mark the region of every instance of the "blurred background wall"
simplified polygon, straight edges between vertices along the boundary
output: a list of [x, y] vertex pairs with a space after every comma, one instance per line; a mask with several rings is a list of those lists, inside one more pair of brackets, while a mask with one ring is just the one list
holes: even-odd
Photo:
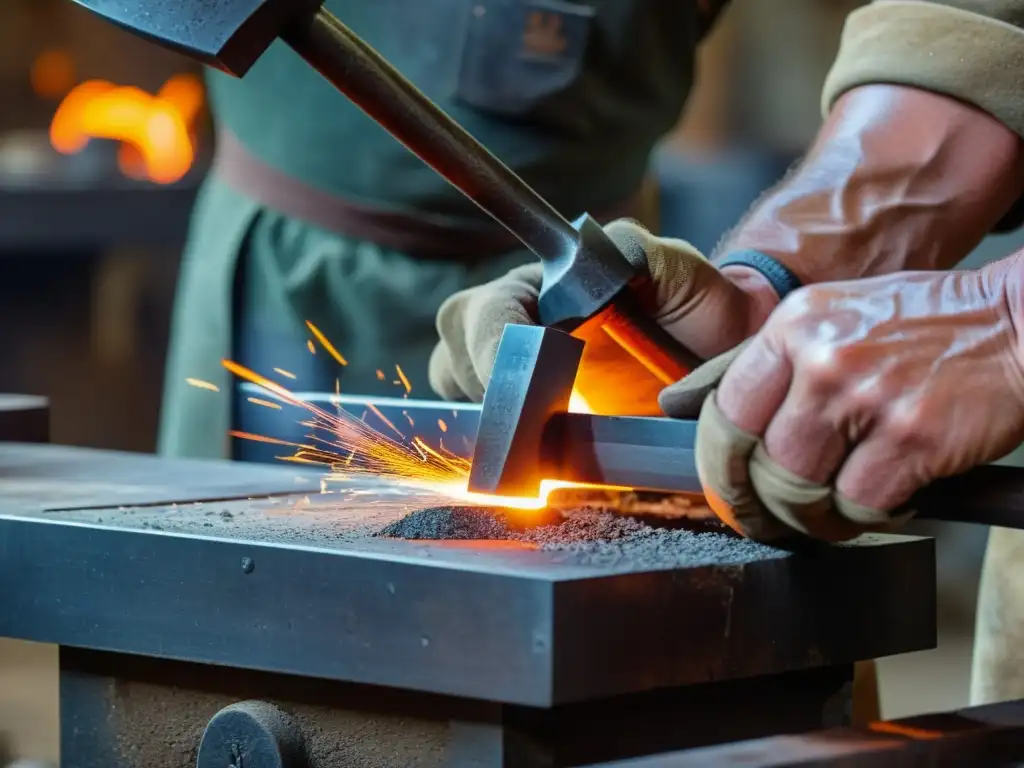
[[[0, 339], [3, 343], [0, 391], [38, 393], [52, 397], [55, 442], [149, 452], [154, 445], [174, 280], [191, 202], [212, 150], [192, 65], [92, 19], [65, 0], [0, 0]], [[661, 185], [663, 230], [709, 251], [746, 208], [798, 158], [820, 123], [818, 94], [836, 48], [844, 16], [862, 3], [843, 0], [736, 0], [702, 50], [699, 85], [684, 116], [655, 159]], [[984, 531], [935, 527], [921, 530], [939, 535], [943, 623], [940, 649], [883, 663], [883, 704], [886, 717], [965, 703], [974, 597]], [[55, 760], [57, 731], [55, 649], [0, 641], [0, 732], [12, 754]], [[143, 152], [115, 140], [93, 140], [76, 153], [87, 135], [117, 135], [108, 118], [116, 110], [128, 110], [144, 127], [147, 115], [173, 113], [182, 130], [171, 140], [148, 141], [144, 130], [133, 138]], [[988, 241], [973, 260], [1003, 256], [1023, 243], [1018, 235]]]

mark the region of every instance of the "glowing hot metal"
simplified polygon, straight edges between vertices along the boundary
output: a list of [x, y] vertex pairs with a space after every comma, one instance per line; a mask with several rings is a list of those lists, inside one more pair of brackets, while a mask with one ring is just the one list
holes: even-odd
[[[340, 407], [340, 396], [333, 412], [323, 406], [297, 396], [284, 386], [232, 361], [224, 360], [223, 365], [228, 371], [279, 401], [304, 410], [314, 418], [303, 422], [313, 431], [305, 437], [309, 442], [299, 442], [232, 430], [231, 437], [294, 448], [294, 454], [278, 458], [291, 462], [328, 467], [323, 486], [325, 490], [333, 483], [343, 483], [355, 476], [373, 474], [392, 483], [468, 504], [530, 510], [540, 510], [547, 506], [551, 493], [559, 489], [601, 487], [615, 490], [620, 487], [552, 479], [542, 480], [538, 495], [528, 497], [502, 496], [470, 492], [467, 485], [472, 462], [440, 446], [434, 448], [418, 436], [408, 436], [372, 402], [365, 403], [366, 409], [387, 426], [389, 434], [384, 433]], [[576, 409], [588, 409], [585, 400], [577, 394], [571, 406]], [[403, 389], [408, 393], [412, 388], [402, 370], [397, 368]], [[258, 397], [248, 399], [258, 405], [274, 405]], [[203, 388], [204, 383], [194, 379], [194, 385]], [[321, 344], [325, 341], [320, 333], [315, 333]]]

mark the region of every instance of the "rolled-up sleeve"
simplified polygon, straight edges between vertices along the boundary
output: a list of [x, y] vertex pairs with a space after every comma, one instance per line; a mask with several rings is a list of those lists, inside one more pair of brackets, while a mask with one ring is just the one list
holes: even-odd
[[1024, 138], [1024, 0], [959, 0], [927, 2], [923, 0], [877, 0], [851, 14], [847, 19], [838, 56], [827, 78], [822, 95], [823, 110], [827, 114], [836, 100], [845, 92], [861, 85], [881, 83], [911, 86], [950, 96], [971, 104], [989, 113]]

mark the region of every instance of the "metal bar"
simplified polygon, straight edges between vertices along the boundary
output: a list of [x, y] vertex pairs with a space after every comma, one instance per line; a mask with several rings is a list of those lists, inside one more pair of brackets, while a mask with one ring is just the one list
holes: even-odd
[[[552, 468], [548, 474], [562, 479], [684, 493], [702, 493], [695, 462], [696, 421], [689, 420], [568, 414], [561, 414], [551, 419], [549, 428], [551, 437], [545, 441]], [[918, 493], [909, 503], [920, 518], [1024, 529], [1024, 470], [1015, 467], [988, 465], [976, 468], [956, 477], [940, 479]]]
[[701, 495], [702, 490], [696, 471], [693, 448], [696, 429], [696, 421], [635, 417], [615, 417], [568, 413], [552, 416], [545, 431], [543, 469], [544, 476], [554, 479]]
[[[542, 460], [543, 474], [555, 479], [684, 493], [702, 493], [694, 461], [696, 421], [641, 417], [616, 417], [571, 413], [552, 416], [547, 427]], [[1024, 470], [1011, 466], [985, 465], [958, 476], [942, 479], [919, 492], [912, 500], [920, 518], [1024, 529]], [[443, 403], [438, 401], [362, 398], [342, 395], [340, 400], [330, 393], [299, 393], [299, 398], [319, 403], [340, 403], [343, 408], [361, 413], [367, 402], [382, 403], [381, 410], [390, 416], [393, 408], [399, 419], [403, 409], [414, 416], [428, 430], [441, 417], [456, 428], [446, 435], [436, 431], [433, 436], [445, 438], [445, 444], [468, 458], [472, 454], [474, 437], [481, 411], [479, 405]], [[245, 384], [244, 391], [263, 392]]]

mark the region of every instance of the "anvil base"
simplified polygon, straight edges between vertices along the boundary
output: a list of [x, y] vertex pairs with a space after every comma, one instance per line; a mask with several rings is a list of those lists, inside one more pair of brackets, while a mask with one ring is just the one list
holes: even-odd
[[[543, 709], [371, 686], [117, 654], [61, 648], [62, 767], [67, 768], [194, 768], [205, 729], [218, 713], [243, 701], [245, 706], [270, 704], [288, 716], [303, 745], [305, 761], [282, 761], [279, 768], [464, 768], [553, 768], [557, 766], [587, 766], [770, 735], [809, 731], [844, 724], [849, 709], [850, 666], [839, 666], [722, 683], [674, 688]], [[229, 768], [229, 752], [219, 762], [200, 762], [198, 768]], [[278, 763], [252, 763], [259, 768]]]

